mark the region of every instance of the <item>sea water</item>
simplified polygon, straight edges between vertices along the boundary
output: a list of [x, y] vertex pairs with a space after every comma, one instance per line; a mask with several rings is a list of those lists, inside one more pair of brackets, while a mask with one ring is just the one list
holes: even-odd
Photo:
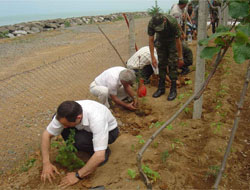
[[[66, 18], [82, 16], [88, 16], [105, 15], [113, 13], [124, 12], [146, 11], [150, 8], [155, 5], [155, 0], [0, 0], [0, 26], [5, 25], [9, 25], [24, 22], [42, 20], [60, 18]], [[168, 11], [173, 4], [178, 2], [178, 0], [158, 0], [158, 5], [164, 12]]]

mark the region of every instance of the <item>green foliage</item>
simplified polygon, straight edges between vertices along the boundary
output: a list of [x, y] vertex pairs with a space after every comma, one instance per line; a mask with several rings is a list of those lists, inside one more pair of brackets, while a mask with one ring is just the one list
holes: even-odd
[[138, 139], [138, 143], [141, 144], [145, 144], [145, 140], [143, 139], [142, 135], [137, 135], [136, 138]]
[[22, 172], [26, 172], [27, 171], [32, 167], [33, 167], [34, 164], [36, 160], [35, 158], [33, 158], [29, 159], [23, 166], [22, 165], [20, 169], [21, 171]]
[[221, 47], [205, 47], [202, 52], [201, 51], [200, 57], [204, 59], [212, 59], [214, 55], [218, 53], [220, 51]]
[[206, 175], [208, 176], [212, 176], [217, 177], [218, 174], [220, 169], [220, 166], [212, 165], [213, 166], [209, 166], [209, 170]]
[[167, 149], [166, 151], [162, 152], [161, 157], [162, 162], [166, 162], [166, 160], [170, 155]]
[[157, 148], [159, 146], [159, 142], [154, 142], [153, 144], [153, 148]]
[[220, 122], [215, 123], [217, 122], [213, 122], [211, 125], [211, 126], [213, 129], [214, 134], [215, 134], [221, 131], [221, 128], [223, 124]]
[[147, 176], [147, 177], [155, 182], [158, 180], [156, 179], [160, 179], [160, 176], [158, 172], [154, 171], [151, 169], [146, 165], [142, 165], [142, 169], [143, 171]]
[[128, 172], [127, 172], [129, 176], [133, 179], [135, 179], [136, 175], [136, 171], [132, 169], [128, 169]]
[[151, 16], [153, 16], [159, 13], [162, 13], [163, 12], [159, 6], [158, 5], [157, 0], [155, 0], [155, 6], [152, 6], [152, 7], [148, 9], [148, 14]]
[[163, 125], [165, 122], [163, 122], [157, 121], [156, 123], [152, 123], [149, 127], [150, 128], [156, 127], [157, 128]]
[[177, 99], [180, 100], [182, 100], [184, 98], [184, 94], [179, 94], [181, 95], [178, 95]]
[[245, 17], [248, 16], [249, 12], [249, 1], [247, 0], [230, 0], [229, 3], [229, 14], [232, 18], [236, 19], [241, 17]]
[[186, 81], [185, 82], [186, 85], [191, 85], [192, 84], [192, 80], [188, 80]]
[[169, 130], [172, 130], [173, 128], [173, 126], [171, 124], [165, 127]]
[[65, 27], [70, 27], [71, 25], [69, 21], [65, 21], [64, 24]]
[[10, 32], [7, 31], [3, 31], [5, 32], [0, 32], [0, 38], [4, 38], [9, 37], [6, 35]]
[[85, 164], [82, 160], [77, 157], [75, 153], [77, 152], [77, 150], [73, 144], [75, 143], [74, 137], [75, 135], [75, 131], [74, 129], [70, 129], [70, 132], [69, 137], [66, 141], [60, 142], [56, 142], [52, 145], [55, 147], [59, 148], [57, 157], [56, 158], [56, 162], [57, 162], [68, 169], [69, 171], [73, 171], [74, 169], [78, 169], [84, 166]]
[[124, 20], [124, 17], [123, 16], [119, 16], [115, 18], [114, 21], [119, 21]]
[[240, 64], [250, 59], [250, 43], [249, 39], [250, 35], [250, 14], [249, 7], [250, 1], [248, 0], [228, 0], [229, 11], [229, 15], [236, 20], [242, 22], [235, 28], [234, 32], [230, 32], [228, 27], [219, 26], [219, 27], [216, 31], [216, 33], [212, 34], [209, 38], [199, 41], [199, 44], [202, 45], [207, 46], [209, 42], [210, 41], [214, 40], [215, 46], [205, 47], [201, 53], [201, 58], [207, 59], [211, 59], [215, 54], [219, 52], [220, 49], [231, 46], [232, 44], [233, 50], [233, 57], [236, 63]]

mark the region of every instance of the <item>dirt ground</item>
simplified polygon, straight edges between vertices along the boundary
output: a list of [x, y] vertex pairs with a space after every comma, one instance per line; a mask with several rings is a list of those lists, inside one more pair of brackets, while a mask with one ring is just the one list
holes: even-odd
[[[162, 131], [146, 151], [143, 156], [143, 163], [161, 175], [153, 184], [153, 189], [210, 189], [214, 183], [216, 174], [220, 165], [230, 136], [230, 132], [233, 125], [236, 109], [236, 103], [238, 102], [245, 78], [246, 68], [246, 63], [239, 65], [233, 62], [231, 49], [227, 54], [205, 92], [203, 98], [203, 112], [201, 120], [192, 120], [192, 103], [172, 124]], [[141, 139], [147, 141], [154, 132], [158, 129], [160, 124], [166, 121], [181, 107], [194, 91], [195, 62], [186, 78], [187, 82], [182, 84], [178, 89], [178, 97], [172, 103], [166, 100], [170, 88], [166, 88], [166, 94], [157, 99], [151, 98], [157, 86], [153, 83], [147, 85], [147, 97], [139, 101], [148, 106], [145, 114], [140, 116], [133, 112], [128, 111], [116, 106], [111, 109], [117, 119], [121, 130], [121, 134], [115, 143], [110, 146], [112, 153], [108, 162], [97, 170], [87, 178], [68, 189], [87, 189], [91, 187], [103, 186], [107, 189], [137, 190], [146, 188], [139, 176], [136, 165], [136, 156], [143, 144], [137, 136], [141, 134]], [[15, 50], [8, 49], [10, 43], [15, 43], [15, 41], [2, 40], [0, 43], [2, 47], [1, 51], [3, 56], [0, 66], [1, 79], [19, 72], [39, 66], [44, 55], [49, 60], [74, 53], [82, 47], [91, 48], [84, 43], [85, 37], [92, 42], [90, 46], [94, 47], [95, 41], [102, 40], [99, 35], [85, 33], [77, 39], [70, 41], [71, 33], [65, 32], [64, 37], [65, 41], [59, 40], [61, 36], [57, 35], [57, 31], [33, 37], [34, 42], [32, 46], [19, 48]], [[239, 125], [224, 175], [220, 184], [220, 189], [250, 189], [250, 92], [249, 87], [241, 115]], [[27, 161], [34, 159], [34, 165], [27, 171], [13, 170], [1, 175], [0, 189], [60, 189], [58, 185], [62, 176], [65, 176], [67, 171], [55, 162], [56, 150], [51, 151], [52, 162], [56, 165], [60, 172], [53, 184], [43, 184], [40, 180], [42, 165], [40, 152], [38, 148]], [[56, 36], [53, 42], [46, 42], [46, 37], [41, 43], [41, 36], [51, 35]], [[136, 171], [137, 175], [135, 179], [131, 179], [128, 173], [128, 168]], [[196, 53], [196, 40], [190, 46], [193, 51], [195, 61]], [[205, 65], [208, 73], [211, 69], [211, 60]], [[0, 138], [5, 138], [0, 132]], [[0, 144], [1, 150], [5, 144]], [[32, 64], [26, 65], [27, 61]], [[54, 45], [58, 42], [58, 47]], [[10, 135], [11, 138], [16, 138]]]

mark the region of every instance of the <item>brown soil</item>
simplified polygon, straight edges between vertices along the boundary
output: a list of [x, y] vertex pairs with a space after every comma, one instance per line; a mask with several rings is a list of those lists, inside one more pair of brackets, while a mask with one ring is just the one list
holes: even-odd
[[[216, 166], [220, 165], [230, 136], [230, 132], [233, 125], [236, 109], [236, 104], [239, 100], [241, 90], [245, 79], [246, 63], [238, 65], [232, 61], [232, 52], [230, 50], [210, 83], [203, 96], [203, 110], [202, 119], [198, 120], [192, 120], [192, 105], [190, 105], [170, 126], [163, 130], [146, 151], [143, 156], [143, 163], [147, 165], [152, 169], [160, 174], [160, 179], [153, 183], [153, 189], [210, 189], [215, 181]], [[114, 106], [112, 112], [117, 119], [121, 130], [121, 134], [115, 143], [110, 146], [112, 153], [109, 159], [108, 163], [98, 169], [86, 179], [67, 189], [88, 189], [86, 188], [102, 185], [109, 189], [146, 189], [145, 185], [139, 177], [136, 165], [136, 159], [137, 153], [143, 145], [139, 143], [137, 135], [141, 135], [146, 142], [154, 132], [159, 128], [158, 124], [168, 120], [190, 96], [194, 90], [194, 80], [195, 68], [193, 65], [191, 74], [188, 74], [186, 80], [190, 79], [193, 83], [184, 85], [184, 78], [178, 89], [178, 96], [175, 101], [170, 102], [166, 100], [170, 88], [166, 88], [166, 94], [157, 99], [151, 97], [156, 88], [153, 80], [147, 87], [147, 94], [146, 98], [140, 100], [140, 105], [145, 106], [143, 112], [137, 113], [126, 110], [120, 107]], [[242, 110], [239, 125], [225, 172], [225, 174], [220, 184], [220, 189], [250, 189], [250, 119], [249, 115], [250, 111], [250, 87], [248, 91], [244, 106]], [[34, 154], [30, 155], [28, 161], [32, 158], [36, 159], [34, 166], [24, 173], [19, 170], [13, 170], [1, 175], [1, 182], [0, 189], [60, 189], [58, 185], [62, 176], [65, 176], [67, 171], [54, 162], [57, 151], [53, 150], [51, 154], [52, 160], [60, 171], [61, 175], [56, 177], [53, 184], [43, 184], [40, 180], [42, 165], [40, 152], [38, 149]], [[29, 49], [30, 53], [21, 57], [19, 53], [13, 60], [11, 65], [0, 64], [1, 70], [1, 79], [16, 73], [20, 68], [22, 72], [28, 67], [25, 63], [30, 62], [29, 69], [39, 66], [44, 55], [51, 61], [57, 57], [68, 55], [75, 53], [85, 45], [72, 43], [65, 46], [60, 46], [56, 48], [50, 47], [39, 47], [39, 50], [33, 50]], [[131, 179], [127, 173], [128, 169], [134, 169], [137, 173], [136, 179]], [[100, 36], [90, 35], [91, 48], [95, 40], [103, 40]], [[191, 47], [195, 55], [196, 41], [193, 41]], [[50, 35], [57, 36], [58, 31], [41, 35]], [[89, 35], [85, 33], [78, 36], [79, 40]], [[209, 71], [212, 62], [206, 64]], [[7, 138], [15, 138], [11, 133]], [[119, 22], [110, 26], [117, 26], [121, 23]], [[6, 56], [5, 60], [11, 59], [11, 56]], [[1, 44], [10, 43], [2, 40]], [[0, 149], [4, 149], [4, 144], [2, 144]], [[168, 157], [163, 156], [168, 151]], [[119, 30], [114, 36], [119, 35]], [[1, 133], [0, 138], [5, 138]]]

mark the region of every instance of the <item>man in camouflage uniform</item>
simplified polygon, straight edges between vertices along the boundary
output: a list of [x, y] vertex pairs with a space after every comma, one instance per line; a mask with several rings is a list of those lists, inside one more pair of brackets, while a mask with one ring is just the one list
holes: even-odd
[[192, 51], [188, 46], [186, 42], [182, 41], [182, 46], [183, 56], [184, 64], [181, 68], [182, 72], [181, 71], [181, 75], [185, 75], [189, 73], [190, 71], [188, 67], [193, 64], [193, 55]]
[[[181, 34], [178, 24], [175, 18], [169, 15], [156, 14], [158, 15], [153, 16], [148, 25], [149, 44], [151, 57], [152, 61], [152, 65], [155, 67], [157, 66], [157, 62], [154, 53], [154, 47], [155, 45], [157, 51], [159, 64], [158, 63], [159, 71], [159, 82], [157, 91], [153, 95], [154, 98], [160, 97], [161, 95], [165, 93], [165, 81], [167, 69], [167, 65], [169, 68], [169, 76], [171, 80], [171, 85], [170, 92], [168, 96], [168, 100], [170, 101], [175, 99], [177, 95], [176, 82], [178, 77], [178, 73], [177, 69], [182, 67], [184, 63], [182, 55], [182, 47], [180, 38]], [[156, 33], [156, 44], [154, 45], [154, 36]], [[178, 56], [177, 54], [178, 51]]]

